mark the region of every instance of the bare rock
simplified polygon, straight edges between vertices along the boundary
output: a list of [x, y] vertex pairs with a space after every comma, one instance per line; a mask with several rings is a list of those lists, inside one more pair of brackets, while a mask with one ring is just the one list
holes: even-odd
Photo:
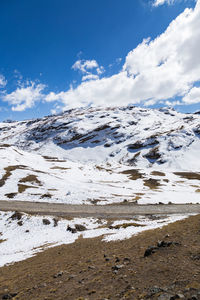
[[59, 272], [53, 276], [53, 278], [57, 278], [62, 276], [64, 272], [62, 271]]
[[44, 218], [42, 221], [44, 225], [50, 225], [51, 222], [47, 219]]
[[154, 253], [155, 253], [155, 251], [159, 248], [154, 246], [150, 246], [145, 250], [144, 257], [147, 257]]
[[70, 231], [72, 233], [77, 233], [77, 229], [75, 228], [73, 228], [68, 225], [67, 230], [68, 231]]
[[78, 231], [84, 231], [88, 229], [83, 225], [79, 224], [75, 224], [75, 229]]

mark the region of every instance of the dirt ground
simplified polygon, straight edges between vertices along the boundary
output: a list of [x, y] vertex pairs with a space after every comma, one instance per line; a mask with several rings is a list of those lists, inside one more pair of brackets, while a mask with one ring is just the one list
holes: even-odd
[[[200, 214], [169, 225], [159, 229], [144, 232], [127, 240], [112, 242], [102, 242], [101, 238], [91, 239], [80, 239], [73, 244], [52, 248], [31, 258], [24, 261], [0, 268], [0, 299], [45, 300], [51, 300], [56, 299], [60, 300], [75, 299], [79, 300], [90, 299], [153, 299], [165, 300], [170, 299], [200, 299]], [[151, 248], [149, 251], [150, 255], [144, 257], [144, 253], [149, 246], [156, 246], [156, 249]], [[165, 241], [158, 244], [157, 246], [158, 241]]]

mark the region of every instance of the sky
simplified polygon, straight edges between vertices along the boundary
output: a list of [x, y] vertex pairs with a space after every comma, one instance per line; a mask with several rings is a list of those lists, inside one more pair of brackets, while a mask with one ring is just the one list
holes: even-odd
[[91, 106], [119, 106], [131, 104], [153, 108], [165, 106], [172, 106], [179, 111], [186, 112], [200, 111], [200, 0], [76, 0], [0, 0], [0, 122], [8, 119], [19, 120], [40, 117], [76, 107]]

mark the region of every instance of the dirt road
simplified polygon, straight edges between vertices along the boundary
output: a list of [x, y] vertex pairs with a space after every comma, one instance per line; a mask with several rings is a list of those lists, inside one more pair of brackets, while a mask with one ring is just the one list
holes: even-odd
[[35, 214], [49, 215], [53, 215], [65, 217], [69, 216], [74, 217], [87, 217], [110, 218], [116, 218], [131, 217], [134, 215], [162, 214], [175, 214], [200, 213], [200, 204], [184, 204], [176, 205], [178, 204], [162, 205], [130, 205], [132, 204], [121, 205], [73, 205], [57, 203], [37, 202], [15, 201], [10, 201], [0, 200], [0, 210], [5, 211], [18, 211]]

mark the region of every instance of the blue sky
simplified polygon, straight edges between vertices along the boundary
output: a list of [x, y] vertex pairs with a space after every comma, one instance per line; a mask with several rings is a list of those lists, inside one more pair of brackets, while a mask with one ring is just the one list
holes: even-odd
[[[0, 6], [0, 121], [8, 118], [20, 120], [27, 118], [38, 117], [61, 111], [68, 108], [89, 105], [125, 105], [129, 103], [144, 106], [155, 107], [172, 105], [181, 111], [194, 111], [200, 109], [200, 90], [199, 86], [200, 76], [200, 62], [195, 49], [200, 45], [198, 16], [200, 15], [199, 1], [191, 0], [104, 0], [98, 1], [86, 0], [1, 0]], [[187, 57], [189, 53], [197, 58], [192, 61], [181, 57]], [[187, 49], [190, 44], [192, 49]], [[161, 77], [167, 79], [161, 81]]]

